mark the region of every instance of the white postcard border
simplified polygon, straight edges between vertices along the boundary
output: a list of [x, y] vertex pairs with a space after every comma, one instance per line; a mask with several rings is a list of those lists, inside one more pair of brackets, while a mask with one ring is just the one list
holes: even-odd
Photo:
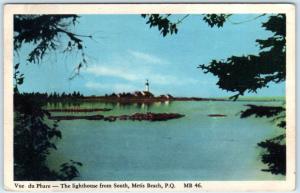
[[[122, 191], [205, 191], [252, 191], [256, 190], [265, 191], [283, 191], [294, 190], [295, 186], [295, 153], [296, 136], [295, 131], [295, 110], [296, 106], [295, 89], [295, 8], [293, 4], [7, 4], [4, 8], [4, 185], [6, 190], [23, 191]], [[108, 184], [138, 183], [149, 183], [174, 184], [175, 188], [170, 187], [165, 189], [149, 188], [136, 188], [132, 189], [122, 188], [100, 188], [92, 189], [86, 188], [82, 189], [68, 188], [61, 188], [62, 183], [71, 185], [74, 184], [97, 184], [101, 183], [97, 181], [43, 181], [39, 182], [19, 181], [20, 182], [13, 181], [13, 81], [12, 77], [13, 73], [13, 14], [75, 14], [129, 14], [152, 13], [171, 13], [184, 14], [188, 13], [192, 14], [209, 13], [285, 13], [287, 21], [287, 29], [286, 42], [287, 46], [286, 55], [287, 72], [286, 81], [286, 107], [287, 123], [286, 136], [287, 158], [287, 165], [286, 180], [282, 181], [101, 181], [103, 183]], [[39, 184], [37, 183], [48, 184], [52, 187], [43, 189], [29, 188], [29, 184]], [[184, 188], [184, 183], [200, 183], [201, 187]], [[23, 184], [25, 188], [15, 188], [16, 183]]]

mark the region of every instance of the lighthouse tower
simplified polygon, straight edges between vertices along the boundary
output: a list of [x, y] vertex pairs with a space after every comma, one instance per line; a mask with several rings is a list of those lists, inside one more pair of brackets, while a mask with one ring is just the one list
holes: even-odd
[[147, 78], [146, 80], [145, 87], [145, 91], [148, 92], [149, 92], [149, 82]]

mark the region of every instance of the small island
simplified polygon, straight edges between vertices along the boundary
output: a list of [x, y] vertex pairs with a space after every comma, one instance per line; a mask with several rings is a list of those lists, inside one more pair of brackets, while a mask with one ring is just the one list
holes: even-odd
[[67, 116], [49, 116], [49, 119], [56, 120], [76, 120], [80, 119], [91, 120], [102, 120], [112, 122], [118, 120], [123, 120], [142, 121], [164, 121], [172, 119], [177, 119], [183, 117], [184, 117], [184, 115], [176, 113], [153, 113], [149, 112], [147, 113], [135, 113], [131, 115], [108, 116], [98, 115], [75, 116], [65, 115]]

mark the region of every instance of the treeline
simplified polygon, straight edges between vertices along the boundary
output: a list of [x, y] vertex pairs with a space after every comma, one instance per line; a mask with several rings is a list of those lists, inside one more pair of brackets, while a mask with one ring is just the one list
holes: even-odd
[[84, 97], [84, 95], [79, 92], [74, 91], [73, 93], [64, 93], [66, 92], [60, 93], [55, 92], [51, 93], [41, 93], [37, 92], [25, 93], [20, 93], [20, 95], [21, 95], [32, 98], [32, 99], [41, 100], [60, 100], [60, 99], [73, 100], [80, 99]]
[[127, 92], [119, 93], [113, 93], [109, 95], [107, 94], [105, 94], [105, 97], [116, 97], [120, 98], [133, 97], [146, 98], [144, 97], [149, 98], [155, 97], [154, 94], [150, 93], [152, 92], [144, 91], [136, 91], [132, 93], [129, 92], [125, 93]]

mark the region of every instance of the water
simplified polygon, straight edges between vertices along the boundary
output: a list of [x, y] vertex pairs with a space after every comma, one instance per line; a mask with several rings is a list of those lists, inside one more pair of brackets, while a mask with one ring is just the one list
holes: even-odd
[[[261, 169], [267, 168], [260, 160], [261, 149], [257, 147], [257, 143], [277, 135], [284, 131], [275, 127], [269, 119], [255, 118], [240, 119], [238, 113], [242, 110], [246, 109], [245, 104], [273, 105], [281, 105], [281, 102], [235, 102], [213, 101], [193, 102], [180, 101], [169, 103], [156, 103], [150, 106], [133, 104], [123, 105], [117, 104], [113, 105], [97, 102], [88, 102], [80, 104], [80, 108], [113, 108], [112, 112], [76, 113], [76, 115], [85, 114], [95, 114], [112, 115], [131, 114], [137, 112], [169, 112], [185, 114], [183, 118], [160, 122], [134, 121], [118, 121], [114, 122], [81, 120], [63, 121], [59, 122], [63, 138], [57, 141], [57, 151], [53, 151], [47, 161], [52, 169], [58, 169], [60, 164], [71, 159], [82, 162], [83, 166], [79, 168], [80, 176], [75, 180], [215, 180], [281, 180], [285, 177], [278, 175], [273, 175], [267, 172], [262, 172]], [[224, 114], [228, 117], [208, 117], [207, 114]], [[52, 113], [56, 115], [64, 115], [73, 113]]]

